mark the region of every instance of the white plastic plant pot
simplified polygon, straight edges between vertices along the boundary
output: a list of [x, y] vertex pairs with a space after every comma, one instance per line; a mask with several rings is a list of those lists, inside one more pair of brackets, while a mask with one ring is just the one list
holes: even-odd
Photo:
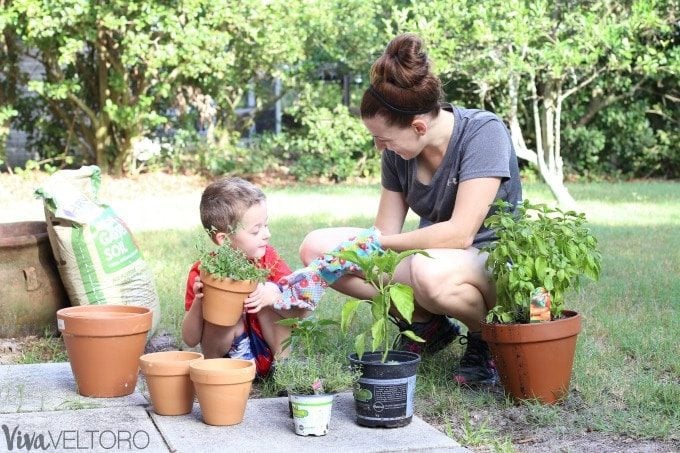
[[334, 396], [331, 394], [323, 394], [319, 395], [291, 395], [289, 396], [292, 407], [295, 433], [302, 436], [322, 436], [328, 433], [331, 416], [332, 405]]

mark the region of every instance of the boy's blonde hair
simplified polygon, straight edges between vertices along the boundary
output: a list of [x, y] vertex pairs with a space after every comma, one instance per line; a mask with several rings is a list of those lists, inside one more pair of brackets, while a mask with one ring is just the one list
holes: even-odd
[[236, 230], [243, 215], [248, 208], [265, 200], [265, 195], [260, 188], [242, 178], [234, 177], [224, 177], [209, 184], [203, 192], [200, 203], [200, 213], [201, 221], [205, 229], [210, 230], [214, 233], [219, 232], [230, 234]]

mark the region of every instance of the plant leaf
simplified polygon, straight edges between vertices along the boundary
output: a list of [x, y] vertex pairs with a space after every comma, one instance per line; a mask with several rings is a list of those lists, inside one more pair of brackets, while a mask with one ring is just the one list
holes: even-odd
[[543, 280], [545, 278], [546, 272], [547, 263], [545, 258], [543, 256], [539, 256], [535, 259], [534, 263], [536, 274], [539, 280]]
[[363, 301], [356, 299], [346, 302], [342, 308], [341, 319], [341, 331], [346, 334], [349, 329], [349, 327], [359, 305]]
[[364, 353], [365, 349], [365, 335], [366, 334], [362, 333], [358, 335], [357, 335], [354, 342], [355, 352], [356, 352], [359, 359], [361, 359]]
[[410, 323], [411, 322], [414, 309], [414, 301], [413, 290], [410, 286], [399, 283], [397, 283], [389, 288], [389, 294], [395, 307], [404, 320]]
[[426, 340], [416, 335], [413, 331], [409, 330], [403, 330], [405, 331], [401, 331], [401, 334], [416, 342], [420, 342], [424, 343]]
[[386, 324], [384, 318], [381, 318], [374, 322], [371, 328], [372, 344], [372, 351], [376, 351], [381, 344], [385, 338], [385, 332]]
[[300, 319], [296, 317], [294, 318], [286, 318], [276, 321], [276, 323], [282, 326], [288, 327], [292, 327], [300, 323]]

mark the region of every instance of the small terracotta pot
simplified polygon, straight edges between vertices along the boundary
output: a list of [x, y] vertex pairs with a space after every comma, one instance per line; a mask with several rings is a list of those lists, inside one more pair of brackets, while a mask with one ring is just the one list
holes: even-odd
[[252, 383], [256, 373], [254, 361], [239, 359], [218, 358], [190, 362], [190, 376], [195, 388], [204, 421], [206, 424], [219, 426], [240, 424], [243, 419]]
[[577, 336], [581, 328], [581, 316], [576, 312], [563, 310], [563, 318], [552, 321], [530, 324], [512, 324], [482, 323], [482, 339], [488, 343], [505, 391], [516, 400], [536, 400], [544, 404], [553, 404], [563, 399], [568, 393], [576, 345]]
[[140, 357], [140, 368], [145, 377], [153, 406], [154, 412], [159, 415], [182, 415], [191, 412], [194, 400], [194, 389], [189, 374], [189, 365], [191, 361], [204, 359], [201, 353], [185, 351], [164, 351], [144, 355]]
[[123, 305], [89, 305], [64, 308], [57, 312], [57, 323], [65, 344], [79, 394], [89, 397], [117, 397], [131, 394], [135, 388], [138, 374], [139, 358], [143, 352], [149, 330], [152, 324], [152, 312], [149, 308]]
[[239, 321], [243, 313], [244, 307], [244, 302], [248, 295], [254, 291], [257, 286], [257, 282], [250, 280], [241, 281], [229, 279], [214, 279], [211, 274], [201, 271], [200, 275], [203, 286], [203, 303], [202, 308], [203, 318], [207, 321], [217, 325], [226, 326], [233, 326]]

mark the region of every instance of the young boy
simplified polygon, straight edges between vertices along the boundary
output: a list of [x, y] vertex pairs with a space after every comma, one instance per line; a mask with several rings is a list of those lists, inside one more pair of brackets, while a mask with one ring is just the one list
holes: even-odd
[[258, 376], [265, 376], [269, 373], [273, 357], [286, 354], [281, 348], [281, 342], [290, 336], [290, 328], [275, 323], [280, 319], [307, 316], [309, 311], [298, 307], [282, 310], [274, 309], [273, 304], [281, 299], [281, 291], [276, 283], [282, 277], [290, 274], [291, 270], [285, 262], [269, 244], [271, 235], [268, 227], [267, 208], [265, 195], [258, 187], [240, 178], [228, 177], [213, 182], [203, 192], [200, 204], [201, 221], [206, 230], [212, 231], [211, 238], [215, 244], [221, 245], [226, 241], [233, 247], [242, 251], [260, 267], [270, 270], [267, 281], [256, 288], [244, 302], [245, 316], [237, 325], [229, 327], [215, 325], [204, 320], [202, 316], [202, 285], [199, 275], [200, 262], [195, 263], [190, 270], [185, 295], [185, 315], [182, 327], [183, 340], [189, 346], [193, 347], [200, 343], [205, 358], [225, 357], [255, 359]]

